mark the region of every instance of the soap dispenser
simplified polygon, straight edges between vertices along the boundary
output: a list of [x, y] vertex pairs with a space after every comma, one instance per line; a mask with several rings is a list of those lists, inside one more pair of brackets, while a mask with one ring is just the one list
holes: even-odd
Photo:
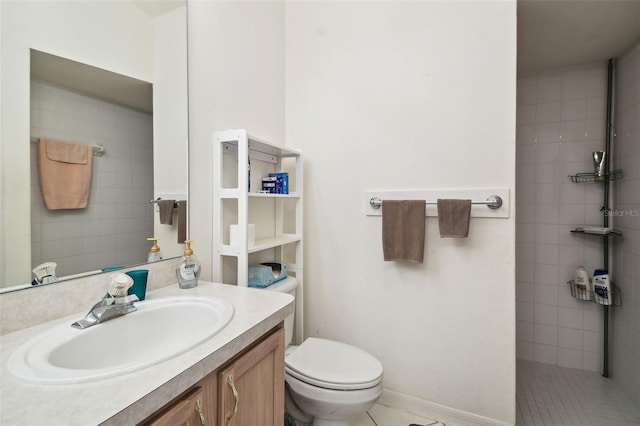
[[185, 240], [186, 247], [184, 251], [184, 255], [180, 258], [176, 272], [180, 288], [185, 289], [196, 287], [198, 282], [198, 278], [201, 270], [201, 264], [198, 258], [193, 253], [193, 251], [190, 246], [192, 241], [190, 240]]
[[162, 253], [160, 250], [160, 248], [157, 243], [158, 242], [158, 238], [147, 238], [148, 241], [153, 241], [153, 244], [148, 255], [148, 262], [153, 262], [157, 261], [162, 260]]

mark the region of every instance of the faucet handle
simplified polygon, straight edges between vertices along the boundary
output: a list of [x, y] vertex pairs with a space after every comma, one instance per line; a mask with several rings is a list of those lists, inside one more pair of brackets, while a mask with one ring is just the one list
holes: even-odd
[[129, 288], [133, 285], [133, 280], [130, 276], [123, 273], [116, 272], [110, 276], [110, 282], [108, 292], [112, 297], [117, 298], [127, 296], [127, 292]]
[[138, 296], [134, 294], [130, 295], [129, 295], [122, 297], [118, 297], [114, 298], [114, 304], [119, 305], [130, 304], [139, 300]]

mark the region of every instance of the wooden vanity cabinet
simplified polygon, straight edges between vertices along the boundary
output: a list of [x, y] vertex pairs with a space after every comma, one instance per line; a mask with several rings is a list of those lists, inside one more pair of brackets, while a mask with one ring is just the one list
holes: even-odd
[[219, 369], [211, 373], [151, 417], [141, 424], [145, 426], [198, 426], [202, 425], [215, 426], [281, 426], [284, 422], [284, 330], [281, 324], [272, 332], [233, 358]]
[[223, 426], [232, 425], [237, 426], [268, 425], [279, 426], [284, 424], [284, 330], [282, 327], [220, 369], [218, 375], [218, 409], [219, 425]]
[[217, 416], [216, 405], [217, 377], [215, 373], [207, 376], [195, 385], [188, 391], [169, 404], [158, 413], [146, 421], [142, 423], [145, 426], [192, 426], [213, 425]]

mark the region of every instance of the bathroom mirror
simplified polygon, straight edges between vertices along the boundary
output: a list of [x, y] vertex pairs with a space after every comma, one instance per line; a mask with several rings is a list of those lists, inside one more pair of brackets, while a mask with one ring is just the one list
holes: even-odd
[[[173, 216], [172, 225], [160, 223], [158, 208], [149, 201], [159, 199], [188, 200], [188, 108], [187, 87], [186, 0], [78, 2], [56, 0], [44, 2], [0, 2], [1, 39], [2, 153], [0, 164], [3, 186], [0, 198], [3, 225], [0, 235], [0, 291], [39, 287], [30, 285], [33, 267], [48, 260], [59, 263], [57, 274], [60, 280], [97, 273], [108, 267], [127, 267], [146, 262], [150, 246], [147, 237], [158, 237], [164, 258], [179, 256], [184, 245], [177, 242], [177, 216]], [[40, 192], [36, 153], [39, 137], [105, 147], [102, 156], [93, 156], [89, 205], [84, 209], [46, 211]], [[138, 91], [144, 94], [142, 103], [132, 94]]]

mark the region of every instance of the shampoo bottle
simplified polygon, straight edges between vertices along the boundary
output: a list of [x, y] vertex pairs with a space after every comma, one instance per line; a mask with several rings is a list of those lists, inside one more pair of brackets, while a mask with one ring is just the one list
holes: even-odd
[[184, 254], [180, 259], [176, 270], [176, 274], [180, 288], [185, 289], [196, 287], [198, 282], [198, 278], [200, 274], [201, 264], [198, 258], [193, 253], [193, 251], [190, 246], [191, 242], [189, 239], [185, 241], [186, 246]]
[[605, 305], [612, 305], [612, 298], [611, 285], [607, 269], [596, 269], [594, 272], [593, 283], [595, 302]]
[[583, 266], [576, 267], [574, 279], [576, 290], [576, 298], [580, 300], [591, 300], [591, 290], [589, 284], [589, 278], [588, 274], [586, 270]]
[[147, 238], [148, 241], [153, 241], [153, 244], [148, 255], [148, 262], [153, 262], [157, 261], [162, 260], [162, 253], [160, 250], [160, 248], [157, 243], [158, 239], [159, 238]]

